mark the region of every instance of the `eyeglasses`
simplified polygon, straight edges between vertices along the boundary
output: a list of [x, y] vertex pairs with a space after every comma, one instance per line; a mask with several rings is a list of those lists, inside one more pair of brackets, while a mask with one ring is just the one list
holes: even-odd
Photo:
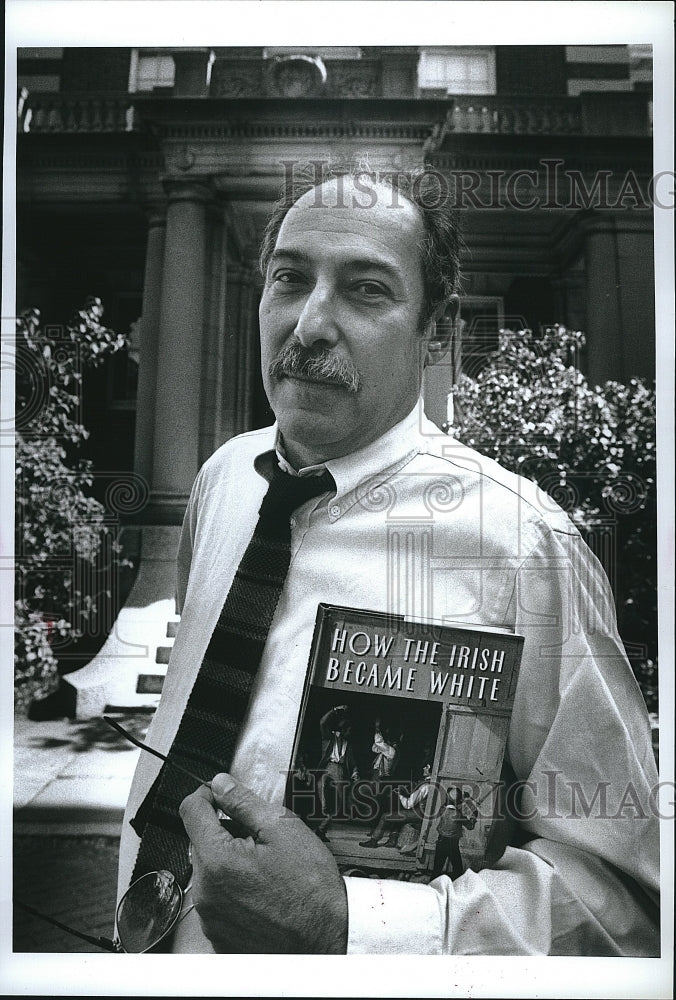
[[[194, 907], [194, 903], [184, 907], [186, 894], [191, 888], [191, 881], [183, 888], [175, 875], [165, 869], [145, 874], [131, 884], [120, 900], [116, 909], [114, 939], [88, 935], [57, 920], [16, 899], [14, 903], [17, 907], [95, 946], [111, 952], [133, 954], [143, 954], [153, 951], [174, 929]], [[105, 715], [104, 720], [133, 744], [157, 757], [202, 785], [211, 786], [199, 776], [133, 736], [118, 723]], [[219, 810], [219, 817], [223, 825], [236, 835], [241, 835], [241, 831], [235, 829], [232, 820]], [[186, 874], [189, 880], [192, 872], [191, 866]]]
[[133, 882], [120, 900], [116, 910], [114, 938], [110, 939], [103, 936], [94, 937], [76, 929], [40, 911], [18, 899], [13, 901], [16, 907], [76, 937], [104, 950], [115, 953], [140, 954], [151, 952], [166, 938], [183, 918], [194, 908], [194, 903], [183, 909], [185, 894], [191, 887], [190, 883], [184, 891], [175, 876], [166, 869], [145, 874]]

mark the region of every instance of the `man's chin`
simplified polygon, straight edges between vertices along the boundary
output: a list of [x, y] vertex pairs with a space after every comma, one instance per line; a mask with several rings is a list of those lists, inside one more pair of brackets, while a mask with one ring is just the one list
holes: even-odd
[[340, 430], [344, 425], [339, 407], [335, 405], [323, 408], [298, 406], [285, 408], [276, 412], [277, 419], [287, 456], [293, 465], [297, 468], [320, 463], [331, 458], [335, 458], [344, 453], [341, 443], [342, 436]]

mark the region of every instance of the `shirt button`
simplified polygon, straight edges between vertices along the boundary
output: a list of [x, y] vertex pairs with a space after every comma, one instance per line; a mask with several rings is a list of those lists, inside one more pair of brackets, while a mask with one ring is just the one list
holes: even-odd
[[330, 505], [329, 511], [332, 516], [336, 517], [340, 515], [341, 511], [340, 505], [336, 504]]

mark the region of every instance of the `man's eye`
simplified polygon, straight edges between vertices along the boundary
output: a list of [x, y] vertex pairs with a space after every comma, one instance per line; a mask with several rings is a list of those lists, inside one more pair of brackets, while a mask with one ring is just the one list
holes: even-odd
[[357, 284], [356, 290], [368, 298], [373, 298], [386, 295], [387, 291], [383, 286], [378, 283], [371, 281], [364, 281]]
[[298, 273], [290, 271], [281, 271], [276, 273], [272, 277], [272, 281], [275, 283], [279, 283], [285, 285], [291, 285], [300, 282], [302, 279]]

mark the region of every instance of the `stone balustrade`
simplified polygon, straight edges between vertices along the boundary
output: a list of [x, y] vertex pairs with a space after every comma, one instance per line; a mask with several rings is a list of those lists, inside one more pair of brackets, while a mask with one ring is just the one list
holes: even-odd
[[588, 92], [577, 97], [466, 95], [451, 96], [452, 104], [441, 130], [444, 136], [452, 133], [462, 134], [543, 135], [649, 136], [651, 132], [650, 106], [647, 94], [636, 92]]
[[446, 125], [447, 131], [465, 133], [485, 133], [514, 135], [523, 134], [572, 134], [581, 132], [581, 113], [580, 102], [574, 98], [532, 98], [462, 95], [453, 98], [453, 108], [448, 115]]
[[135, 131], [137, 126], [131, 95], [123, 94], [29, 93], [21, 102], [18, 126], [19, 132], [38, 133], [93, 133], [100, 132], [115, 133]]
[[[482, 95], [448, 95], [449, 108], [445, 121], [437, 126], [431, 143], [436, 149], [449, 134], [554, 135], [651, 135], [648, 97], [641, 93], [586, 93], [576, 97], [529, 97]], [[139, 130], [139, 117], [131, 100], [134, 95], [109, 93], [31, 93], [20, 97], [19, 132], [62, 133], [127, 132]], [[211, 92], [211, 100], [243, 98], [244, 94], [226, 86]], [[366, 96], [360, 92], [337, 92], [333, 91], [322, 95], [334, 98]], [[381, 95], [370, 95], [376, 107]], [[412, 104], [425, 99], [421, 96], [411, 98]]]

